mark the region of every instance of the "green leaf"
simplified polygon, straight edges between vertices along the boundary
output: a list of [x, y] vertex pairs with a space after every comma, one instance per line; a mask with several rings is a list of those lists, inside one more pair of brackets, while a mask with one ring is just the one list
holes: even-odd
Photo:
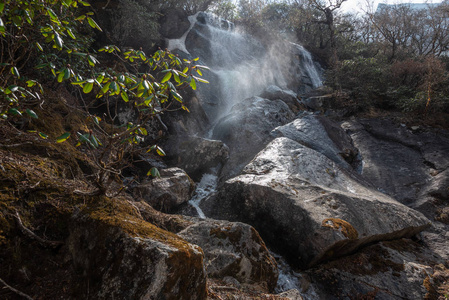
[[142, 134], [142, 135], [147, 136], [148, 134], [147, 130], [145, 128], [141, 127], [137, 130]]
[[76, 38], [71, 29], [69, 27], [67, 30], [68, 35], [73, 39], [75, 40]]
[[64, 74], [66, 69], [62, 71], [58, 74], [57, 80], [58, 82], [62, 82], [64, 78]]
[[47, 137], [49, 136], [41, 132], [38, 132], [38, 134], [41, 138], [45, 139], [49, 138]]
[[34, 111], [30, 109], [26, 109], [26, 113], [33, 118], [38, 119], [38, 116], [37, 115]]
[[36, 45], [39, 50], [43, 52], [44, 51], [41, 45], [37, 42], [36, 41]]
[[51, 20], [59, 22], [58, 18], [57, 16], [51, 8], [47, 7], [48, 15], [50, 16]]
[[87, 82], [83, 87], [83, 92], [86, 93], [86, 94], [91, 92], [93, 88], [93, 84], [94, 86], [93, 82]]
[[151, 176], [160, 178], [161, 177], [158, 169], [154, 167], [153, 167], [148, 171], [147, 176], [150, 176], [151, 174]]
[[99, 31], [103, 31], [102, 30], [99, 26], [92, 18], [88, 17], [87, 18], [88, 22], [91, 27], [94, 28], [98, 29]]
[[89, 65], [94, 66], [95, 66], [96, 63], [98, 63], [98, 60], [94, 57], [91, 55], [86, 56], [88, 57], [88, 59]]
[[76, 18], [74, 19], [77, 21], [83, 21], [86, 17], [86, 15], [82, 15]]
[[165, 152], [158, 146], [156, 146], [156, 151], [159, 156], [166, 156]]
[[0, 4], [0, 15], [3, 11], [5, 6], [5, 3], [3, 2], [1, 3]]
[[116, 82], [114, 81], [112, 81], [110, 85], [110, 88], [115, 94], [118, 90], [118, 86]]
[[196, 82], [194, 78], [192, 77], [190, 82], [190, 86], [191, 86], [193, 90], [196, 90]]
[[70, 136], [71, 134], [68, 132], [65, 133], [60, 136], [56, 138], [56, 142], [59, 143], [66, 141]]
[[37, 82], [34, 80], [29, 80], [25, 83], [27, 83], [27, 87], [34, 87], [32, 86], [36, 85]]
[[162, 78], [161, 83], [164, 83], [168, 81], [172, 77], [172, 73], [171, 72], [167, 72], [163, 79]]
[[63, 73], [64, 73], [64, 78], [63, 76], [64, 80], [66, 80], [70, 78], [71, 71], [70, 70], [70, 69], [66, 68]]
[[98, 148], [99, 144], [98, 141], [94, 135], [90, 135], [90, 141], [94, 147], [94, 148]]
[[11, 108], [8, 110], [8, 114], [9, 113], [13, 115], [17, 115], [22, 116], [22, 113], [15, 108]]
[[11, 73], [18, 78], [20, 78], [20, 75], [17, 68], [16, 67], [12, 67], [11, 69]]
[[55, 34], [55, 42], [58, 49], [59, 50], [61, 50], [63, 46], [63, 41], [59, 34], [56, 31]]
[[129, 100], [127, 93], [124, 91], [121, 92], [121, 98], [124, 100], [122, 101], [128, 102]]

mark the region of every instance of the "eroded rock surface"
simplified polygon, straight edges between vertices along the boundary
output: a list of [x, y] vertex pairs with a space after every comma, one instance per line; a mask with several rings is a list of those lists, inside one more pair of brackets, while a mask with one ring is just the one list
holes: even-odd
[[428, 227], [429, 221], [422, 214], [407, 207], [379, 192], [364, 185], [355, 173], [344, 170], [325, 156], [288, 138], [276, 138], [246, 166], [241, 175], [226, 181], [215, 201], [210, 212], [214, 217], [246, 222], [254, 226], [270, 244], [280, 247], [279, 251], [303, 267], [314, 264], [323, 260], [349, 253], [364, 244], [382, 240], [395, 239], [413, 235]]
[[281, 100], [269, 100], [258, 97], [252, 97], [242, 101], [234, 106], [229, 114], [220, 120], [214, 129], [213, 134], [214, 138], [221, 140], [230, 148], [230, 158], [222, 171], [225, 177], [229, 177], [237, 175], [250, 160], [271, 140], [270, 131], [274, 128], [284, 124], [292, 120], [294, 115], [288, 106]]
[[360, 162], [358, 156], [358, 149], [353, 146], [350, 138], [342, 128], [336, 123], [322, 116], [310, 115], [305, 116], [294, 120], [294, 121], [274, 129], [271, 134], [275, 137], [286, 137], [295, 141], [324, 155], [341, 167], [348, 169], [352, 167], [358, 169]]
[[390, 120], [372, 119], [342, 123], [342, 127], [350, 134], [355, 146], [359, 149], [363, 162], [362, 173], [363, 177], [372, 183], [379, 190], [386, 193], [401, 202], [416, 208], [432, 217], [437, 206], [448, 197], [449, 170], [449, 140], [447, 132], [432, 130], [413, 131], [404, 125], [396, 124]]
[[135, 187], [132, 192], [137, 199], [142, 199], [153, 207], [164, 212], [168, 212], [174, 209], [181, 204], [187, 202], [191, 197], [194, 191], [194, 183], [186, 173], [181, 168], [171, 168], [160, 170], [161, 178], [154, 178], [143, 183]]
[[205, 256], [205, 266], [209, 277], [218, 278], [232, 277], [236, 279], [241, 283], [252, 284], [256, 283], [261, 286], [265, 286], [269, 291], [273, 290], [277, 283], [278, 273], [276, 262], [269, 252], [260, 236], [254, 228], [246, 224], [235, 222], [235, 223], [223, 221], [205, 220], [190, 226], [178, 233], [179, 236], [191, 243], [199, 246], [203, 249]]
[[200, 247], [190, 244], [173, 234], [157, 227], [140, 219], [127, 214], [102, 214], [96, 211], [90, 215], [81, 215], [75, 216], [73, 222], [77, 226], [72, 226], [67, 243], [75, 269], [82, 271], [82, 275], [85, 279], [81, 281], [86, 284], [86, 290], [90, 290], [91, 296], [98, 299], [206, 299], [206, 276], [203, 266], [203, 254]]

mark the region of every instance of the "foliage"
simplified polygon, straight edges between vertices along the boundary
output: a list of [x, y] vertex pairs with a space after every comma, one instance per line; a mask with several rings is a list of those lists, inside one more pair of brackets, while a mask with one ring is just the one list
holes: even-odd
[[[0, 5], [1, 19], [0, 24], [2, 52], [1, 61], [2, 71], [0, 77], [0, 115], [4, 122], [20, 124], [20, 119], [30, 120], [40, 118], [33, 108], [43, 105], [45, 97], [43, 86], [37, 78], [39, 71], [49, 70], [53, 76], [52, 80], [62, 84], [66, 82], [79, 89], [87, 97], [81, 97], [83, 108], [90, 126], [86, 132], [68, 132], [56, 137], [51, 132], [37, 133], [43, 140], [53, 136], [53, 142], [60, 143], [68, 141], [74, 134], [79, 146], [89, 153], [97, 168], [95, 181], [99, 193], [106, 193], [109, 185], [115, 177], [119, 176], [126, 163], [125, 156], [142, 151], [142, 147], [137, 147], [148, 134], [147, 124], [162, 113], [175, 109], [187, 110], [178, 91], [185, 88], [197, 89], [197, 82], [207, 82], [199, 77], [207, 67], [195, 65], [195, 61], [181, 60], [170, 52], [160, 50], [152, 55], [146, 55], [144, 51], [131, 49], [123, 52], [117, 47], [112, 45], [99, 49], [103, 56], [113, 55], [113, 59], [123, 67], [119, 68], [100, 68], [101, 57], [90, 49], [90, 29], [102, 30], [92, 17], [92, 12], [81, 13], [80, 6], [89, 6], [89, 3], [79, 0], [71, 0], [57, 1], [53, 0], [37, 1], [9, 1]], [[119, 106], [121, 101], [136, 112], [135, 123], [120, 124], [117, 121], [117, 113], [110, 110], [112, 105]], [[147, 152], [153, 151], [159, 155], [166, 155], [159, 146], [155, 145], [148, 148]], [[93, 112], [93, 107], [99, 105], [107, 112], [100, 116]], [[147, 175], [159, 176], [157, 169], [151, 168]]]

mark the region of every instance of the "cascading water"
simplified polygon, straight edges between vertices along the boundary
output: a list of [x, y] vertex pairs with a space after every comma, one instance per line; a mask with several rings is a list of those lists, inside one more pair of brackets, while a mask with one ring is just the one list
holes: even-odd
[[[190, 59], [199, 57], [199, 62], [208, 66], [211, 71], [203, 77], [210, 81], [210, 85], [199, 85], [198, 95], [201, 105], [210, 121], [210, 129], [208, 138], [212, 138], [213, 127], [219, 119], [229, 112], [233, 105], [247, 98], [259, 95], [270, 85], [276, 85], [282, 89], [290, 89], [297, 93], [307, 92], [322, 85], [319, 71], [310, 54], [300, 45], [292, 43], [285, 43], [281, 46], [277, 45], [267, 49], [259, 42], [250, 36], [235, 30], [234, 25], [211, 14], [199, 13], [188, 18], [191, 24], [189, 29], [181, 38], [168, 41], [168, 49], [172, 51], [177, 49], [183, 52]], [[200, 202], [216, 192], [218, 167], [203, 175], [198, 185], [194, 196], [189, 202], [196, 210], [200, 218], [206, 217], [200, 207]], [[288, 265], [281, 257], [277, 256], [279, 262], [280, 274], [277, 290], [279, 292], [294, 288], [301, 290], [301, 275], [292, 271]], [[303, 292], [305, 299], [318, 299], [313, 288]]]
[[[292, 43], [276, 44], [268, 48], [250, 36], [235, 29], [232, 24], [211, 14], [201, 13], [188, 17], [191, 24], [189, 29], [180, 39], [168, 40], [168, 49], [172, 51], [178, 49], [193, 58], [200, 57], [200, 62], [208, 66], [211, 70], [210, 74], [205, 74], [205, 78], [211, 82], [209, 86], [199, 85], [199, 98], [206, 113], [213, 126], [218, 119], [228, 113], [232, 106], [242, 100], [259, 94], [270, 85], [276, 85], [283, 89], [291, 89], [298, 93], [307, 91], [318, 87], [322, 85], [318, 69], [311, 56], [301, 45]], [[220, 92], [217, 96], [217, 86]], [[210, 86], [214, 87], [211, 92]]]

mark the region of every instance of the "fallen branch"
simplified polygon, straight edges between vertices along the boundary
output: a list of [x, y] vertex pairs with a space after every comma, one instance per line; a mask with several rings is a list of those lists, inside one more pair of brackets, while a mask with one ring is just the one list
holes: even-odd
[[42, 238], [38, 236], [33, 232], [29, 229], [24, 226], [20, 217], [19, 213], [16, 210], [15, 219], [16, 217], [16, 222], [20, 229], [21, 229], [22, 233], [29, 237], [29, 238], [37, 240], [40, 244], [46, 247], [51, 246], [49, 247], [55, 248], [59, 246], [64, 244], [63, 242], [59, 241], [49, 241]]
[[22, 292], [16, 289], [9, 285], [3, 280], [0, 277], [0, 282], [8, 289], [13, 292], [29, 300], [33, 300], [33, 298]]

